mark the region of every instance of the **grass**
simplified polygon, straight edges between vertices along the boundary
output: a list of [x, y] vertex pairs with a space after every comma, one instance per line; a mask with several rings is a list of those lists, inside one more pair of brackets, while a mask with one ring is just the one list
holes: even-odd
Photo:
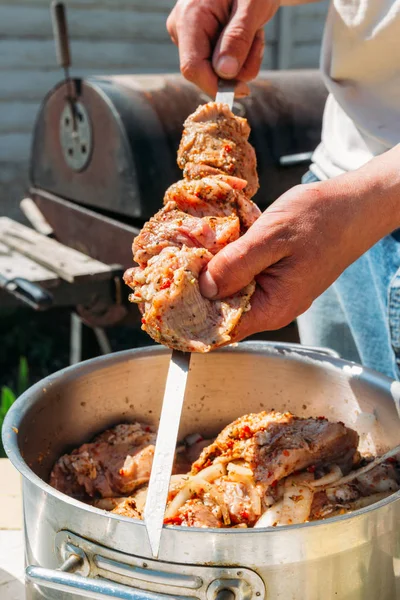
[[[7, 413], [15, 401], [29, 386], [29, 370], [27, 361], [25, 357], [21, 357], [19, 363], [17, 379], [17, 385], [15, 393], [10, 387], [3, 385], [0, 391], [0, 432]], [[5, 451], [0, 440], [0, 458], [5, 456]]]

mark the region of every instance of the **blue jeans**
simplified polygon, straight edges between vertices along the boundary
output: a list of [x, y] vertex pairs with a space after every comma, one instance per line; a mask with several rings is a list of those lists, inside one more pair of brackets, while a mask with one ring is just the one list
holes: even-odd
[[[392, 378], [399, 379], [400, 371], [400, 230], [396, 230], [390, 235], [385, 237], [342, 273], [333, 285], [315, 301], [309, 310], [297, 319], [300, 337], [302, 344], [330, 347], [338, 352], [343, 358], [357, 362], [381, 372]], [[302, 183], [310, 183], [319, 180], [309, 171], [303, 178]]]

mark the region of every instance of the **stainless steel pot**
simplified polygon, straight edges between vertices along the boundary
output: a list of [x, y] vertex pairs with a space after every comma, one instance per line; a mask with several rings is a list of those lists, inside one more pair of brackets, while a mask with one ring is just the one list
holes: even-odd
[[[150, 600], [175, 598], [209, 600], [226, 598], [284, 600], [392, 600], [400, 596], [400, 492], [370, 507], [322, 522], [286, 527], [252, 530], [205, 530], [174, 527], [164, 528], [159, 561], [152, 560], [144, 523], [92, 508], [59, 493], [45, 483], [54, 462], [63, 452], [77, 446], [105, 428], [122, 421], [140, 419], [150, 423], [157, 422], [170, 353], [166, 349], [150, 347], [97, 358], [56, 373], [28, 390], [9, 411], [4, 425], [3, 438], [7, 454], [23, 477], [23, 487], [28, 599], [70, 600], [85, 597], [103, 599]], [[251, 342], [206, 355], [193, 355], [189, 387], [181, 427], [181, 436], [198, 431], [207, 436], [218, 432], [226, 424], [242, 414], [268, 409], [290, 410], [299, 415], [324, 416], [345, 422], [361, 432], [363, 449], [380, 453], [400, 443], [399, 411], [400, 384], [378, 374], [325, 353], [297, 346]], [[367, 432], [363, 431], [366, 421], [370, 426]]]

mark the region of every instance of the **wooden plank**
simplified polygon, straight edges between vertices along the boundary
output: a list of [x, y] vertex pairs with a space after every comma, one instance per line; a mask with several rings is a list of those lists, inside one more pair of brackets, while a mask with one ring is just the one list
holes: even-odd
[[[144, 71], [151, 67], [161, 70], [167, 69], [178, 70], [179, 66], [177, 48], [170, 42], [166, 43], [134, 42], [123, 41], [117, 42], [113, 41], [77, 40], [72, 46], [72, 60], [78, 62], [81, 68], [104, 68], [104, 67], [116, 69], [130, 67], [134, 73], [138, 68]], [[0, 39], [0, 70], [21, 69], [21, 70], [54, 68], [56, 64], [54, 44], [53, 40], [30, 40], [23, 43], [18, 40]]]
[[36, 119], [40, 106], [40, 102], [36, 101], [0, 101], [0, 133], [31, 133], [33, 125]]
[[307, 44], [299, 44], [294, 45], [291, 61], [291, 68], [297, 69], [310, 68], [317, 68], [319, 64], [320, 51], [321, 47], [319, 43]]
[[[1, 72], [0, 100], [7, 101], [15, 100], [20, 103], [22, 97], [26, 101], [42, 101], [46, 93], [59, 82], [63, 79], [62, 71], [55, 66], [54, 69], [45, 70], [40, 68], [31, 70], [6, 70]], [[80, 78], [97, 75], [123, 74], [131, 74], [135, 70], [131, 66], [114, 68], [105, 66], [98, 68], [72, 68], [72, 76]], [[136, 69], [136, 73], [159, 73], [162, 71], [155, 65], [149, 65], [148, 68]], [[174, 71], [178, 73], [179, 69], [178, 64], [175, 69], [168, 69], [169, 72]]]
[[17, 180], [21, 181], [22, 178], [27, 174], [28, 170], [28, 163], [25, 163], [23, 166], [14, 162], [10, 162], [2, 161], [0, 164], [0, 183], [9, 184], [13, 183]]
[[[72, 45], [76, 39], [119, 40], [124, 39], [137, 42], [141, 40], [172, 43], [166, 28], [166, 17], [165, 13], [142, 12], [135, 10], [106, 10], [99, 8], [95, 11], [76, 6], [68, 11], [68, 26]], [[10, 6], [0, 6], [0, 34], [1, 38], [36, 39], [52, 39], [53, 35], [50, 11], [48, 6], [19, 6], [14, 4]]]
[[26, 164], [30, 156], [31, 137], [32, 133], [6, 133], [0, 134], [0, 163], [4, 162], [9, 164], [14, 162], [17, 163], [22, 163]]
[[54, 272], [60, 277], [70, 283], [87, 278], [108, 276], [112, 270], [110, 266], [93, 259], [86, 255], [38, 233], [33, 230], [6, 217], [0, 217], [0, 231], [2, 242], [8, 246]]
[[318, 0], [316, 1], [291, 7], [295, 16], [294, 15], [295, 21], [299, 15], [300, 16], [307, 18], [321, 17], [325, 18], [330, 4], [330, 0]]
[[318, 2], [296, 7], [294, 7], [293, 16], [293, 44], [300, 42], [312, 44], [321, 41], [328, 11], [329, 5], [329, 1], [322, 2]]
[[20, 277], [39, 284], [46, 283], [46, 287], [59, 280], [57, 274], [42, 266], [23, 255], [10, 248], [4, 244], [0, 244], [0, 275], [10, 280], [15, 278]]
[[[137, 9], [148, 12], [160, 12], [169, 13], [172, 9], [176, 0], [66, 0], [67, 11], [72, 8], [91, 8], [94, 12], [101, 7], [116, 11]], [[0, 5], [10, 5], [8, 4], [23, 6], [42, 6], [49, 7], [49, 0], [0, 0]]]

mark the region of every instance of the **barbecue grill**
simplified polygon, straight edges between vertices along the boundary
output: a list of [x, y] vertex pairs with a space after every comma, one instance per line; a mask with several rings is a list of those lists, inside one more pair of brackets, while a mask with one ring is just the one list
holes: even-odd
[[[4, 245], [0, 249], [0, 292], [2, 306], [20, 302], [42, 310], [57, 306], [84, 306], [100, 324], [114, 324], [124, 319], [138, 320], [139, 312], [127, 303], [127, 290], [121, 286], [121, 273], [132, 264], [131, 242], [143, 223], [161, 207], [165, 189], [183, 176], [175, 163], [184, 121], [199, 105], [211, 100], [179, 75], [120, 75], [71, 79], [67, 70], [66, 77], [45, 96], [34, 127], [29, 176], [29, 194], [21, 206], [34, 227], [29, 229], [4, 217], [0, 219], [0, 230]], [[320, 138], [323, 109], [327, 93], [317, 71], [263, 72], [251, 86], [251, 98], [235, 101], [234, 112], [248, 119], [252, 131], [250, 140], [257, 153], [260, 190], [254, 199], [263, 209], [286, 190], [298, 183]], [[69, 60], [67, 32], [62, 20], [62, 11], [58, 13], [57, 35], [60, 65], [68, 70]]]

